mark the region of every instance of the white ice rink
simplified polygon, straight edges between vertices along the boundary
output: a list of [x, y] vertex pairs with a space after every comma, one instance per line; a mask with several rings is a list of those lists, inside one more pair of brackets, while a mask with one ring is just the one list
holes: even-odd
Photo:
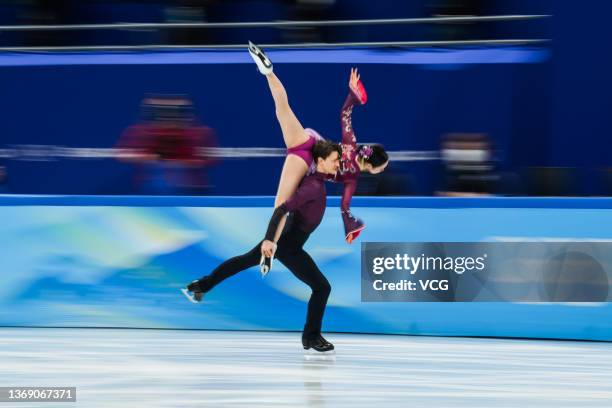
[[0, 386], [77, 386], [77, 403], [0, 403], [0, 407], [219, 407], [519, 407], [612, 407], [612, 343], [360, 335], [331, 334], [326, 337], [337, 346], [335, 358], [306, 355], [301, 347], [299, 333], [239, 332], [97, 329], [45, 329], [1, 328], [0, 333]]

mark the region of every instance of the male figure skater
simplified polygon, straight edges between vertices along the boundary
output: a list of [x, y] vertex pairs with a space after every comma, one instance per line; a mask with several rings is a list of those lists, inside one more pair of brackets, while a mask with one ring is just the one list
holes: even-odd
[[[303, 247], [310, 235], [318, 226], [322, 219], [326, 208], [326, 194], [325, 183], [326, 175], [334, 175], [339, 170], [340, 145], [324, 140], [317, 142], [313, 148], [313, 159], [316, 164], [316, 172], [303, 178], [296, 192], [286, 201], [276, 208], [272, 216], [264, 239], [248, 252], [230, 259], [221, 264], [209, 275], [194, 281], [181, 291], [194, 303], [201, 301], [204, 294], [229, 277], [250, 267], [258, 266], [262, 255], [269, 258], [275, 257], [281, 262], [299, 279], [305, 283], [313, 290], [309, 301], [306, 322], [303, 330], [302, 341], [304, 349], [313, 349], [319, 352], [331, 352], [335, 347], [321, 336], [322, 319], [331, 288], [328, 281]], [[293, 219], [288, 221], [277, 243], [274, 239], [281, 220], [290, 211]]]

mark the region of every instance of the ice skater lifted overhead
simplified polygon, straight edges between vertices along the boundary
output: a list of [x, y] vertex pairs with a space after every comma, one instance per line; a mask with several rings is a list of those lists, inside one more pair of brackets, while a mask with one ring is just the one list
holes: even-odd
[[[358, 145], [352, 126], [352, 110], [355, 105], [364, 105], [367, 101], [367, 95], [356, 68], [351, 70], [349, 85], [349, 92], [341, 111], [341, 121], [342, 133], [340, 167], [335, 175], [328, 177], [329, 181], [340, 182], [344, 184], [341, 207], [346, 242], [351, 243], [365, 227], [364, 223], [350, 212], [351, 199], [356, 189], [359, 176], [362, 171], [376, 174], [384, 171], [388, 163], [388, 156], [382, 145]], [[282, 171], [275, 202], [275, 208], [288, 199], [296, 190], [303, 177], [313, 170], [312, 149], [318, 139], [323, 139], [315, 130], [303, 127], [290, 107], [286, 90], [274, 72], [272, 63], [262, 50], [253, 43], [249, 43], [249, 53], [257, 65], [259, 72], [265, 75], [274, 101], [277, 119], [280, 125], [287, 150], [287, 154]]]
[[[226, 279], [245, 269], [258, 265], [262, 254], [271, 258], [274, 252], [277, 259], [282, 263], [299, 279], [308, 285], [312, 291], [308, 304], [306, 321], [302, 335], [302, 342], [304, 349], [313, 349], [318, 352], [331, 352], [335, 347], [321, 336], [321, 329], [324, 312], [331, 289], [329, 282], [303, 247], [306, 241], [322, 220], [326, 206], [326, 198], [325, 181], [328, 176], [337, 173], [339, 166], [340, 146], [330, 141], [317, 141], [312, 150], [312, 158], [316, 164], [315, 172], [304, 177], [297, 189], [288, 199], [275, 208], [265, 235], [264, 239], [248, 252], [225, 261], [206, 276], [191, 283], [182, 291], [194, 303], [202, 301], [205, 294]], [[281, 228], [280, 224], [288, 212], [291, 212], [291, 219], [282, 232], [276, 245], [273, 241], [275, 236]]]
[[[325, 181], [343, 182], [342, 214], [344, 223], [346, 240], [351, 243], [364, 227], [363, 222], [350, 214], [350, 201], [356, 188], [359, 171], [378, 173], [384, 170], [388, 163], [388, 156], [381, 145], [357, 146], [351, 122], [352, 107], [356, 104], [365, 104], [367, 97], [356, 70], [352, 70], [349, 85], [350, 91], [341, 113], [342, 131], [342, 145], [323, 140], [313, 129], [304, 129], [290, 107], [285, 89], [274, 73], [272, 63], [258, 47], [250, 42], [249, 52], [261, 73], [266, 76], [274, 100], [276, 112], [288, 153], [282, 171], [275, 203], [275, 208], [264, 239], [247, 253], [230, 259], [220, 265], [210, 274], [192, 282], [182, 292], [194, 303], [200, 302], [206, 293], [228, 277], [259, 264], [264, 275], [269, 270], [274, 256], [281, 262], [299, 279], [308, 285], [312, 291], [308, 304], [307, 317], [302, 336], [303, 348], [324, 352], [332, 351], [335, 347], [321, 336], [322, 319], [331, 288], [329, 282], [303, 248], [305, 242], [321, 221], [326, 205]], [[287, 213], [291, 213], [291, 220], [285, 228]]]

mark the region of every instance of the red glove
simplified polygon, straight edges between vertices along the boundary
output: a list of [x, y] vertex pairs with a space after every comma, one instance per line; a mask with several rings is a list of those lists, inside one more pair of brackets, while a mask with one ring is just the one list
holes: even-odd
[[368, 98], [367, 95], [365, 88], [362, 82], [359, 80], [357, 85], [358, 87], [357, 92], [358, 90], [358, 95], [357, 95], [362, 105], [366, 103]]
[[345, 238], [346, 242], [350, 244], [359, 236], [361, 232], [365, 227], [365, 225], [361, 219], [355, 217], [348, 211], [342, 211], [342, 216], [344, 224], [345, 232]]
[[346, 236], [346, 241], [349, 245], [350, 244], [359, 236], [361, 232], [365, 227], [365, 225], [358, 230], [350, 233]]

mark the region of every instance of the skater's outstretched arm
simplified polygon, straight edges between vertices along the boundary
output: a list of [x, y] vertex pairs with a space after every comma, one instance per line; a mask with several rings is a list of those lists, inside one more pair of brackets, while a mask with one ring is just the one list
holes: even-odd
[[312, 186], [306, 186], [302, 185], [298, 189], [291, 197], [291, 198], [276, 208], [275, 209], [271, 218], [263, 241], [261, 250], [263, 255], [267, 257], [273, 256], [278, 238], [283, 229], [286, 214], [299, 208], [315, 199], [317, 193]]
[[344, 188], [341, 203], [341, 211], [345, 232], [345, 239], [347, 243], [351, 244], [365, 227], [365, 225], [362, 220], [353, 215], [350, 210], [350, 203], [357, 186], [357, 181], [354, 179], [344, 181]]
[[341, 202], [341, 210], [344, 212], [350, 212], [350, 204], [357, 187], [357, 181], [352, 179], [344, 182], [344, 187]]
[[[343, 152], [342, 163], [342, 170], [346, 172], [354, 172], [360, 170], [355, 167], [353, 158], [357, 151], [357, 143], [355, 134], [352, 125], [352, 111], [354, 106], [358, 104], [365, 104], [367, 101], [367, 95], [364, 87], [360, 80], [357, 68], [352, 68], [349, 81], [349, 93], [342, 108], [341, 115], [342, 137], [342, 148]], [[344, 186], [341, 204], [341, 210], [345, 231], [345, 240], [350, 244], [359, 234], [361, 230], [365, 227], [362, 221], [351, 214], [350, 209], [350, 204], [357, 187], [357, 180], [352, 178], [344, 181]]]
[[352, 68], [349, 83], [349, 93], [345, 101], [341, 111], [342, 143], [343, 144], [355, 146], [356, 144], [356, 139], [352, 124], [352, 113], [353, 107], [357, 104], [365, 104], [367, 101], [367, 95], [364, 87], [360, 80], [360, 76], [356, 68]]

